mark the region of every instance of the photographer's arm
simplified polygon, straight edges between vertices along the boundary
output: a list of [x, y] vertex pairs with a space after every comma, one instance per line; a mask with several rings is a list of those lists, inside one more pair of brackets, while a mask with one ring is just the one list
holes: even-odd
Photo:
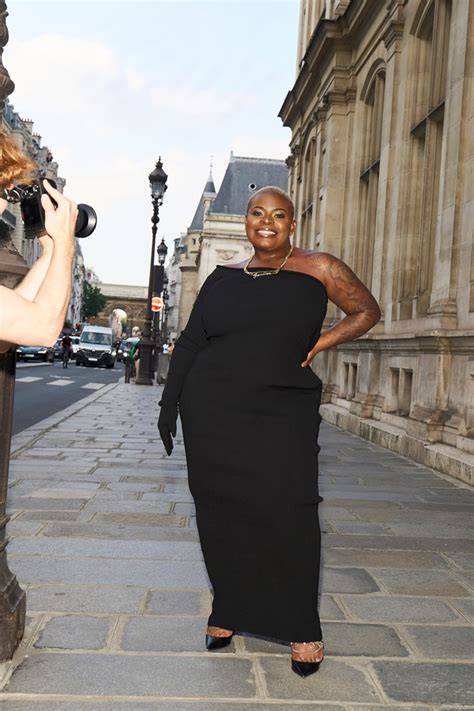
[[43, 235], [37, 238], [41, 245], [42, 253], [34, 263], [29, 271], [14, 291], [28, 301], [34, 301], [50, 267], [54, 247], [52, 239], [47, 235]]
[[50, 265], [33, 301], [29, 301], [17, 292], [0, 286], [0, 352], [6, 352], [12, 343], [28, 343], [28, 345], [53, 345], [62, 328], [70, 297], [71, 287], [72, 264], [74, 255], [74, 234], [77, 217], [77, 206], [44, 181], [45, 189], [53, 197], [57, 204], [56, 210], [47, 195], [42, 195], [42, 202], [45, 213], [45, 227], [54, 244]]

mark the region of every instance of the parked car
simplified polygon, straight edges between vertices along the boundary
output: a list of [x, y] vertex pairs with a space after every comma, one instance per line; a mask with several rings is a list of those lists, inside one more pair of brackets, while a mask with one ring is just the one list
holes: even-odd
[[72, 348], [72, 358], [75, 359], [78, 349], [79, 351], [80, 337], [78, 336], [71, 336]]
[[54, 355], [54, 359], [61, 359], [62, 355], [62, 340], [60, 337], [56, 342], [53, 347]]
[[79, 347], [76, 354], [76, 366], [85, 365], [104, 366], [108, 368], [113, 368], [115, 363], [116, 355], [116, 351], [113, 344], [113, 330], [109, 327], [93, 326], [86, 325], [83, 330], [79, 342]]
[[121, 339], [117, 344], [116, 350], [117, 354], [117, 361], [122, 362], [124, 353], [123, 349], [125, 341], [125, 339]]
[[18, 346], [16, 351], [17, 353], [17, 360], [29, 361], [34, 360], [38, 360], [52, 363], [54, 360], [54, 350], [52, 347], [40, 346]]

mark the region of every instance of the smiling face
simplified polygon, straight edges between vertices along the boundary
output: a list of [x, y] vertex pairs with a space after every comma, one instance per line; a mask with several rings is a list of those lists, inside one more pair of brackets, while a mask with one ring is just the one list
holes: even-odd
[[293, 205], [288, 197], [283, 193], [270, 191], [259, 191], [249, 202], [245, 221], [247, 237], [257, 251], [277, 256], [287, 253], [290, 247], [290, 237], [294, 232], [296, 225]]

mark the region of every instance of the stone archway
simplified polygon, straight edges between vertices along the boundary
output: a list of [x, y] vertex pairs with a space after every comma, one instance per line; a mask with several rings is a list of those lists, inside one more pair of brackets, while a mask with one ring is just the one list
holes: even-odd
[[127, 325], [128, 317], [127, 313], [123, 308], [119, 307], [115, 307], [111, 313], [110, 320], [110, 325], [116, 338], [121, 338], [127, 334]]
[[[114, 312], [119, 311], [123, 311], [126, 315], [127, 319], [126, 326], [126, 336], [132, 336], [132, 331], [137, 329], [141, 332], [143, 331], [147, 300], [146, 295], [146, 289], [142, 288], [143, 292], [143, 297], [136, 296], [130, 297], [120, 293], [121, 290], [125, 291], [129, 291], [132, 287], [122, 287], [119, 285], [98, 285], [106, 298], [106, 302], [102, 311], [95, 317], [89, 319], [89, 324], [108, 326], [112, 326], [112, 322], [114, 318]], [[133, 287], [135, 290], [139, 287]]]

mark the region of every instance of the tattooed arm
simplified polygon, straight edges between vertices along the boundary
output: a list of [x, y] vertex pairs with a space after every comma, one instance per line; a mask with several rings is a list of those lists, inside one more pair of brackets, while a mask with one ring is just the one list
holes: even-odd
[[365, 333], [377, 323], [381, 316], [380, 308], [371, 293], [346, 264], [332, 255], [325, 253], [315, 253], [305, 259], [307, 270], [324, 284], [329, 299], [348, 315], [331, 328], [323, 332], [313, 349], [309, 352], [306, 359], [301, 365], [306, 368], [311, 362], [317, 353], [335, 346], [341, 343], [353, 340]]

